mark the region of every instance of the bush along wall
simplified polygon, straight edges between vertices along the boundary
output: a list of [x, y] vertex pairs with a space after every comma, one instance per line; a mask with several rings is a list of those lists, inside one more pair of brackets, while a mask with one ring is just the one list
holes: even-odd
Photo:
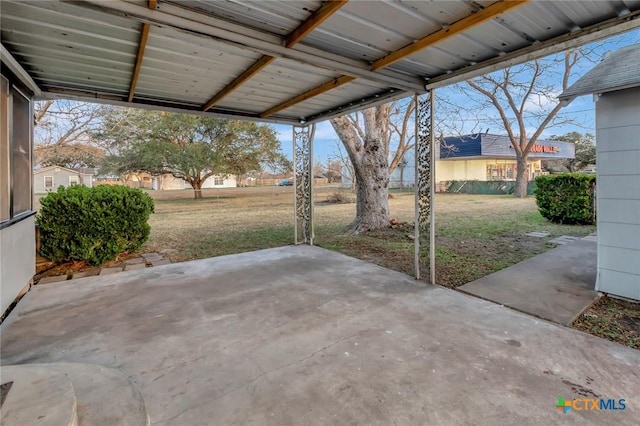
[[535, 179], [536, 185], [535, 193], [537, 206], [542, 216], [553, 222], [565, 224], [593, 224], [595, 220], [595, 190], [596, 180], [595, 175], [580, 173], [563, 173], [551, 175], [540, 176]]
[[97, 265], [116, 258], [120, 253], [135, 251], [148, 239], [150, 232], [148, 221], [150, 215], [154, 210], [154, 203], [150, 196], [141, 190], [122, 186], [113, 186], [101, 185], [91, 188], [83, 186], [60, 187], [57, 192], [52, 192], [40, 200], [41, 208], [36, 219], [36, 224], [40, 227], [41, 237], [41, 255], [53, 261], [83, 260], [91, 264]]

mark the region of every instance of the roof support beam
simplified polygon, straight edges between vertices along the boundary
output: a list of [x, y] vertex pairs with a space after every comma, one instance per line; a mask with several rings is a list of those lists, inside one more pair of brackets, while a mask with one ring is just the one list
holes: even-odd
[[[347, 3], [348, 0], [328, 0], [306, 20], [295, 29], [285, 40], [285, 47], [290, 48], [296, 44], [312, 31], [320, 25]], [[274, 61], [276, 57], [268, 55], [263, 55], [260, 59], [236, 78], [219, 92], [209, 101], [204, 105], [203, 110], [206, 111], [216, 104]]]
[[341, 76], [301, 94], [267, 110], [260, 114], [260, 118], [265, 118], [296, 104], [343, 85], [355, 80], [355, 77], [347, 76]]
[[[148, 38], [149, 33], [150, 29], [150, 24], [144, 22], [139, 43], [138, 54], [137, 52], [136, 62], [129, 91], [128, 102], [132, 102], [139, 76]], [[155, 10], [157, 6], [157, 0], [148, 0], [148, 9]]]
[[349, 0], [328, 0], [322, 4], [322, 6], [315, 11], [308, 19], [299, 26], [286, 38], [285, 47], [289, 48], [294, 46], [296, 44], [335, 13], [346, 4]]
[[[532, 0], [503, 0], [489, 6], [455, 22], [449, 26], [441, 29], [397, 50], [374, 62], [371, 66], [371, 71], [376, 71], [386, 67], [446, 39], [461, 33], [473, 27], [488, 21], [508, 11], [527, 3]], [[259, 115], [263, 118], [287, 108], [297, 103], [304, 101], [311, 96], [303, 96], [309, 93], [314, 93], [315, 96], [339, 86], [330, 84], [334, 81], [341, 80], [344, 76], [341, 77], [323, 84], [302, 95], [297, 96], [266, 111]], [[345, 84], [349, 81], [346, 81], [340, 85]]]
[[346, 57], [302, 44], [289, 48], [285, 47], [281, 38], [269, 33], [249, 28], [167, 3], [161, 3], [158, 9], [152, 11], [138, 5], [121, 0], [112, 0], [107, 2], [99, 0], [86, 0], [78, 5], [97, 9], [120, 16], [124, 16], [147, 23], [165, 26], [184, 31], [196, 37], [202, 37], [266, 55], [290, 59], [305, 64], [333, 71], [337, 73], [363, 79], [407, 91], [417, 91], [424, 92], [424, 80], [389, 70], [373, 72], [367, 62]]
[[220, 91], [210, 100], [203, 106], [203, 111], [207, 111], [214, 106], [225, 97], [238, 88], [256, 74], [273, 62], [277, 58], [267, 55], [263, 55], [260, 59], [231, 82]]
[[374, 62], [370, 68], [374, 71], [386, 67], [420, 51], [446, 39], [461, 33], [471, 28], [484, 23], [504, 13], [530, 2], [532, 0], [504, 0], [493, 4], [483, 9], [455, 22], [447, 27], [441, 29], [397, 50]]

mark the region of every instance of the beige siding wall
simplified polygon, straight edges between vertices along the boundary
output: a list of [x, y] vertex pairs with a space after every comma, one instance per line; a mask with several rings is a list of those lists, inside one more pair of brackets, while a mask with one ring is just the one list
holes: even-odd
[[444, 161], [436, 161], [436, 179], [439, 181], [464, 180], [478, 180], [482, 181], [487, 180], [486, 171], [487, 160], [480, 159], [478, 160], [458, 160], [454, 161], [450, 160]]
[[17, 296], [19, 296], [23, 290], [28, 289], [29, 284], [35, 273], [35, 216], [31, 216], [12, 225], [0, 230], [0, 306], [1, 312], [5, 311]]
[[640, 300], [640, 87], [602, 95], [596, 103], [598, 208], [598, 275], [596, 290], [634, 299]]
[[[487, 165], [504, 164], [516, 165], [516, 160], [494, 159], [477, 159], [473, 160], [442, 160], [436, 161], [436, 181], [443, 182], [457, 180], [470, 180], [487, 181]], [[529, 160], [530, 175], [530, 179], [534, 178], [533, 174], [541, 169], [541, 160]]]
[[[77, 178], [78, 184], [81, 184], [90, 187], [92, 186], [92, 176], [83, 174], [64, 168], [53, 168], [49, 169], [36, 171], [33, 175], [33, 181], [34, 193], [44, 193], [48, 191], [56, 191], [60, 186], [69, 187], [70, 185], [70, 177], [73, 176]], [[45, 185], [45, 177], [51, 177], [53, 180], [53, 187], [48, 189]]]

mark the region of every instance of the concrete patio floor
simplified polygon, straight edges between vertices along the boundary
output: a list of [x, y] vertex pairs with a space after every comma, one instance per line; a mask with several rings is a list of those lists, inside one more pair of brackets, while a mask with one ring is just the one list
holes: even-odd
[[[640, 352], [458, 292], [433, 286], [423, 287], [406, 275], [317, 247], [292, 246], [37, 286], [29, 292], [1, 327], [1, 364], [69, 362], [96, 364], [120, 370], [137, 384], [144, 397], [152, 425], [330, 424], [431, 425], [548, 425], [553, 424], [636, 425], [640, 414]], [[570, 411], [565, 415], [554, 407], [558, 398], [626, 398], [628, 408], [623, 411]]]

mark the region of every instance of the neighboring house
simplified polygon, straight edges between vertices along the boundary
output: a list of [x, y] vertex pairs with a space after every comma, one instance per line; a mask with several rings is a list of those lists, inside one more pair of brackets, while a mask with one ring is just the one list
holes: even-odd
[[[173, 176], [170, 174], [166, 174], [158, 177], [152, 177], [151, 188], [155, 190], [165, 190], [188, 189], [192, 189], [191, 185], [184, 180]], [[202, 188], [219, 188], [236, 187], [236, 178], [233, 176], [224, 176], [216, 175], [210, 177], [204, 181]]]
[[74, 185], [83, 185], [89, 187], [93, 187], [93, 176], [96, 170], [88, 168], [76, 169], [71, 169], [59, 166], [48, 166], [33, 171], [33, 183], [34, 193], [43, 193], [57, 190], [61, 186], [67, 187]]
[[[437, 183], [436, 188], [446, 188], [445, 182], [458, 181], [515, 181], [517, 168], [516, 156], [510, 140], [507, 136], [488, 134], [473, 134], [457, 137], [446, 137], [436, 143], [435, 152], [436, 161], [435, 174]], [[571, 143], [555, 141], [540, 140], [534, 146], [528, 158], [528, 180], [532, 180], [537, 176], [544, 173], [541, 162], [542, 159], [570, 159], [575, 158], [575, 145]], [[404, 161], [390, 174], [389, 188], [405, 188], [414, 186], [415, 174], [414, 150], [405, 153]], [[343, 166], [342, 187], [351, 187], [351, 181], [348, 168]], [[390, 153], [389, 163], [393, 157], [394, 153]]]
[[593, 94], [596, 112], [597, 204], [597, 273], [596, 290], [640, 301], [640, 71], [640, 43], [619, 50], [602, 61], [559, 96], [567, 104], [578, 96]]
[[[390, 175], [389, 188], [413, 188], [415, 185], [415, 166], [414, 151], [412, 150], [405, 154], [403, 159]], [[391, 153], [389, 162], [391, 162], [391, 158], [395, 157], [395, 153]]]
[[153, 189], [153, 178], [150, 174], [142, 172], [143, 173], [130, 173], [126, 178], [124, 185], [135, 188], [140, 188]]
[[[389, 180], [389, 188], [412, 188], [415, 184], [415, 174], [414, 151], [411, 150], [405, 154], [403, 159], [390, 175]], [[344, 188], [350, 188], [353, 186], [351, 174], [352, 172], [350, 167], [343, 164], [341, 174], [341, 186]], [[390, 164], [396, 152], [390, 152], [388, 160]]]

